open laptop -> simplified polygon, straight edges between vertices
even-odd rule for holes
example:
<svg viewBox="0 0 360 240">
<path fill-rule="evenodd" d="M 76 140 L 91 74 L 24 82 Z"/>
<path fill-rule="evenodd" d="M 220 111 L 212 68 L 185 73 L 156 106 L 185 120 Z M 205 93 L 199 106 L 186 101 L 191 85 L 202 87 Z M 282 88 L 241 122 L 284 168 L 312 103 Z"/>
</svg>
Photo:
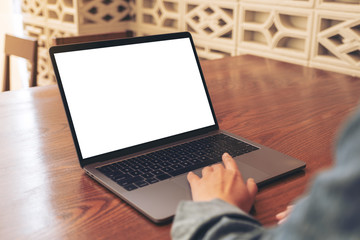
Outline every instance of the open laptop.
<svg viewBox="0 0 360 240">
<path fill-rule="evenodd" d="M 50 54 L 55 73 L 80 164 L 86 173 L 124 200 L 155 223 L 161 223 L 172 219 L 179 201 L 191 199 L 191 192 L 186 178 L 187 172 L 193 171 L 200 176 L 202 167 L 221 162 L 221 155 L 226 151 L 235 158 L 244 178 L 253 177 L 257 183 L 261 184 L 305 167 L 305 163 L 261 145 L 219 129 L 191 35 L 186 32 L 106 41 L 51 47 Z"/>
</svg>

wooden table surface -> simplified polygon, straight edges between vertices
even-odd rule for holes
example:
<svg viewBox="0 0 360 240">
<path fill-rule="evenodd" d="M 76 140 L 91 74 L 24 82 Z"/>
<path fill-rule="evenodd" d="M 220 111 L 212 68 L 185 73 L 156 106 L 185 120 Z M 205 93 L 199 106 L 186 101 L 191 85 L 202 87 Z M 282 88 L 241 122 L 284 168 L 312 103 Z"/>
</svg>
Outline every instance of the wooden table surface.
<svg viewBox="0 0 360 240">
<path fill-rule="evenodd" d="M 170 239 L 171 224 L 160 226 L 155 225 L 121 200 L 84 174 L 79 165 L 57 86 L 53 85 L 9 92 L 0 93 L 0 239 Z M 343 121 L 356 106 L 360 96 L 360 79 L 331 72 L 322 71 L 253 56 L 234 57 L 201 62 L 220 127 L 299 159 L 308 163 L 305 171 L 272 183 L 263 187 L 256 198 L 254 216 L 267 227 L 275 223 L 275 215 L 303 193 L 316 172 L 331 165 L 333 153 L 334 139 L 338 129 Z"/>
</svg>

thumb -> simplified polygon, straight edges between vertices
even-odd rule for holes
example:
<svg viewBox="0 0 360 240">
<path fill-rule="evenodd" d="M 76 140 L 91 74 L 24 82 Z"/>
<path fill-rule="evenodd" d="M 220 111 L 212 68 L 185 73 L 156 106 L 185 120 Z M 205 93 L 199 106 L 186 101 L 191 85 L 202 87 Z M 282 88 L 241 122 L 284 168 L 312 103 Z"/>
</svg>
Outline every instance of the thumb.
<svg viewBox="0 0 360 240">
<path fill-rule="evenodd" d="M 256 184 L 253 178 L 249 178 L 247 181 L 247 188 L 250 196 L 252 200 L 255 200 L 255 197 L 258 191 L 257 185 Z"/>
</svg>

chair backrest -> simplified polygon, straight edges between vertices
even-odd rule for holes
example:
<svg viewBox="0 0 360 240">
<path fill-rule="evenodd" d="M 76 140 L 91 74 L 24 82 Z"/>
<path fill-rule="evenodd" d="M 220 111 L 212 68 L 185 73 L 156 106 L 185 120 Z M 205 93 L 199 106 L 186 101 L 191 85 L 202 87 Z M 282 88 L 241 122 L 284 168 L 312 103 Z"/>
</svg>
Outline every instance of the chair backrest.
<svg viewBox="0 0 360 240">
<path fill-rule="evenodd" d="M 19 57 L 24 58 L 30 61 L 31 65 L 31 70 L 29 86 L 32 87 L 37 85 L 37 69 L 38 47 L 38 43 L 37 39 L 28 37 L 17 37 L 9 34 L 5 34 L 5 50 L 4 73 L 4 77 L 3 82 L 2 91 L 6 91 L 10 90 L 10 57 L 11 55 Z"/>
<path fill-rule="evenodd" d="M 85 35 L 66 37 L 59 37 L 53 38 L 53 45 L 61 45 L 78 43 L 89 42 L 105 40 L 109 40 L 123 38 L 132 37 L 134 32 L 130 31 L 126 31 L 124 32 L 117 32 L 98 34 Z"/>
</svg>

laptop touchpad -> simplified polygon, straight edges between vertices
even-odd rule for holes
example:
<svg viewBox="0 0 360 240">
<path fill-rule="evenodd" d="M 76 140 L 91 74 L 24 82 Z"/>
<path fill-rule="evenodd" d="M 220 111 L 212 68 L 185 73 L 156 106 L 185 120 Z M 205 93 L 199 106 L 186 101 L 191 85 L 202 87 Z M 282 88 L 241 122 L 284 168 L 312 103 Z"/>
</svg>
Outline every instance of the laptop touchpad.
<svg viewBox="0 0 360 240">
<path fill-rule="evenodd" d="M 190 191 L 190 186 L 187 179 L 187 174 L 183 174 L 183 175 L 178 176 L 173 179 L 172 178 L 172 183 L 173 182 L 178 185 L 182 187 L 186 190 L 188 190 L 189 193 Z M 192 171 L 194 173 L 200 177 L 201 177 L 201 174 L 202 168 Z"/>
<path fill-rule="evenodd" d="M 236 161 L 236 162 L 245 181 L 249 178 L 253 178 L 257 184 L 258 183 L 261 182 L 268 178 L 270 175 L 251 166 L 245 163 L 238 161 Z M 174 183 L 188 190 L 190 190 L 189 184 L 187 180 L 187 174 L 183 174 L 183 175 L 177 177 L 171 180 L 174 182 Z M 192 172 L 194 172 L 194 173 L 200 177 L 201 177 L 201 173 L 202 169 L 198 169 Z"/>
<path fill-rule="evenodd" d="M 236 162 L 244 180 L 245 181 L 249 178 L 253 178 L 257 184 L 258 183 L 261 182 L 268 178 L 270 175 L 262 171 L 251 166 L 247 164 L 237 160 Z"/>
</svg>

